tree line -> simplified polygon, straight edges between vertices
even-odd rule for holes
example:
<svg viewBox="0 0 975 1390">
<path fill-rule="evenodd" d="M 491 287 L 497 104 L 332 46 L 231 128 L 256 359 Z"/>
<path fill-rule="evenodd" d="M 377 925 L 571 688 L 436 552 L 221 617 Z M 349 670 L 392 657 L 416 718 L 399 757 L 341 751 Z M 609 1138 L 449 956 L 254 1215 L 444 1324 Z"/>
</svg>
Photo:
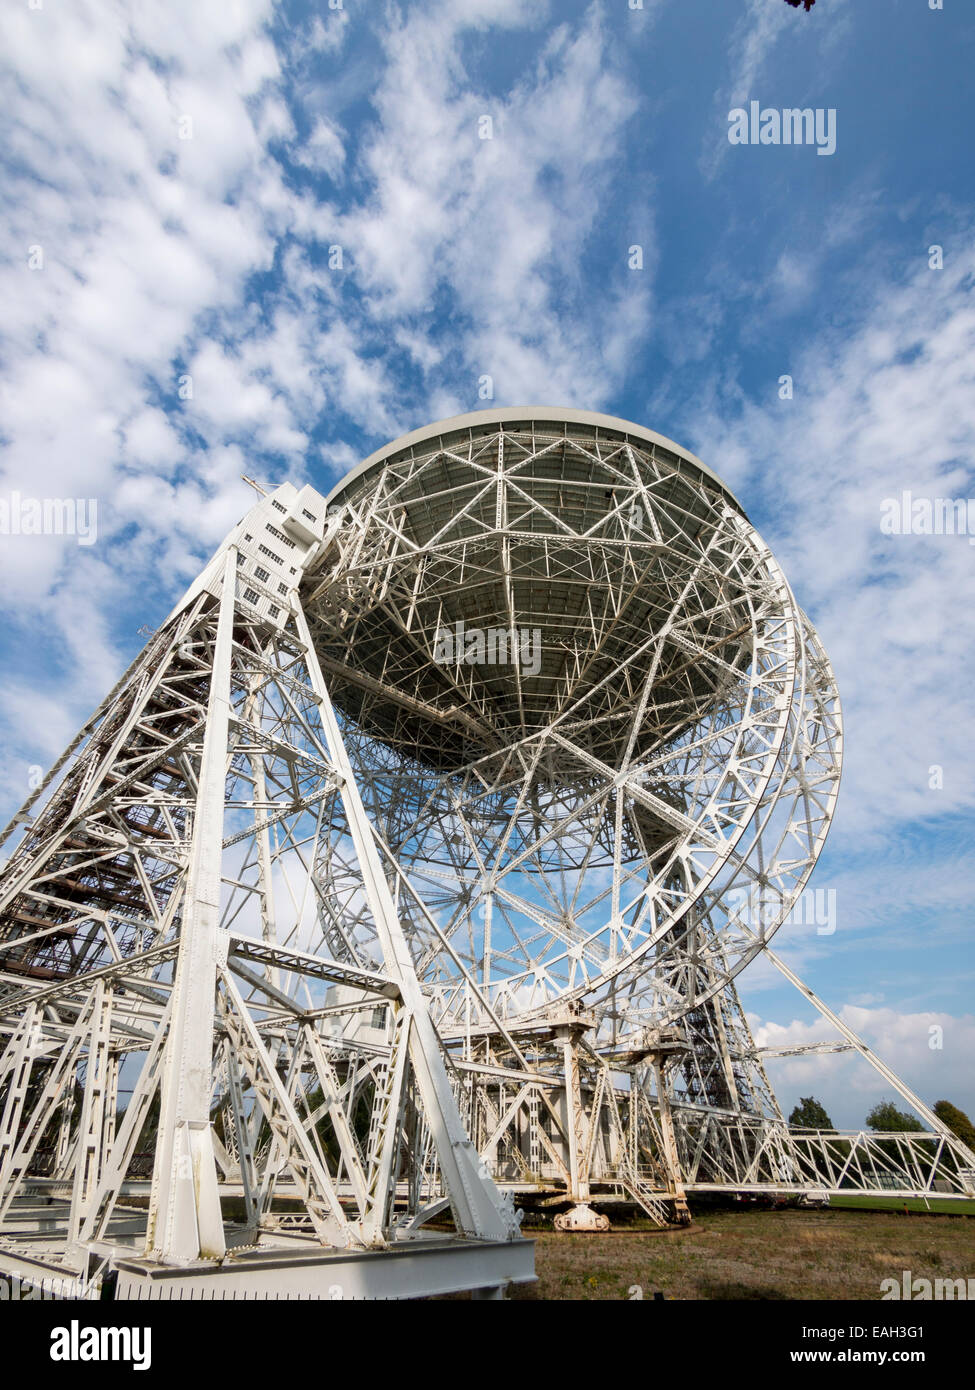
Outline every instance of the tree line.
<svg viewBox="0 0 975 1390">
<path fill-rule="evenodd" d="M 899 1110 L 893 1101 L 883 1099 L 871 1109 L 865 1119 L 866 1128 L 879 1133 L 906 1132 L 922 1132 L 925 1126 L 912 1114 Z M 789 1126 L 795 1129 L 834 1130 L 835 1126 L 824 1107 L 814 1096 L 801 1098 L 789 1116 Z M 969 1147 L 975 1150 L 975 1126 L 965 1112 L 947 1100 L 938 1100 L 932 1108 L 935 1114 L 952 1133 Z"/>
</svg>

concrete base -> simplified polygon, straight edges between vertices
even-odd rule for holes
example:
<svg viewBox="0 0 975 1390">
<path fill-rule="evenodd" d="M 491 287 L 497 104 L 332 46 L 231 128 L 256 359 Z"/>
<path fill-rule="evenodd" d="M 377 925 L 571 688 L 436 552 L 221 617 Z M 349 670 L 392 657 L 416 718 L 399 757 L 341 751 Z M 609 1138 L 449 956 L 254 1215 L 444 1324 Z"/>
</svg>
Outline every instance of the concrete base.
<svg viewBox="0 0 975 1390">
<path fill-rule="evenodd" d="M 610 1225 L 608 1217 L 595 1211 L 586 1204 L 579 1204 L 567 1212 L 557 1215 L 554 1219 L 555 1229 L 562 1232 L 574 1233 L 603 1233 L 609 1231 Z"/>
</svg>

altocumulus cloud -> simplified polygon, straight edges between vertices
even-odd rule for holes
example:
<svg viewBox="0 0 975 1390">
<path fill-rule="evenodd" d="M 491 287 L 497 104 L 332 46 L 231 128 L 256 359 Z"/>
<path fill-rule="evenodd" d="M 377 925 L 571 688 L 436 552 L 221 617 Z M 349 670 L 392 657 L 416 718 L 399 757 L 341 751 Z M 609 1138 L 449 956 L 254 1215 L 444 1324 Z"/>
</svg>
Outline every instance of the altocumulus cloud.
<svg viewBox="0 0 975 1390">
<path fill-rule="evenodd" d="M 630 350 L 645 330 L 645 302 L 606 272 L 611 315 L 596 315 L 578 268 L 636 98 L 614 66 L 597 8 L 539 34 L 537 64 L 508 83 L 481 91 L 465 68 L 463 48 L 490 24 L 515 31 L 546 19 L 544 7 L 446 2 L 375 17 L 370 36 L 380 60 L 366 91 L 372 108 L 353 136 L 319 109 L 328 81 L 308 81 L 308 62 L 336 61 L 349 41 L 347 14 L 308 15 L 287 29 L 264 0 L 209 11 L 187 1 L 158 12 L 119 4 L 12 10 L 7 31 L 5 99 L 9 130 L 3 238 L 4 486 L 50 497 L 91 496 L 99 501 L 99 544 L 79 560 L 55 537 L 8 543 L 0 552 L 0 577 L 17 610 L 0 710 L 15 763 L 6 770 L 10 800 L 20 799 L 24 759 L 49 757 L 60 734 L 31 716 L 30 692 L 68 701 L 69 724 L 89 710 L 132 652 L 136 623 L 161 612 L 242 508 L 241 472 L 294 477 L 350 462 L 348 438 L 369 446 L 427 416 L 475 404 L 478 379 L 495 376 L 498 390 L 563 400 L 583 391 L 597 405 L 617 388 Z M 494 139 L 480 140 L 478 118 L 492 113 Z M 342 249 L 340 274 L 329 265 L 329 249 Z"/>
</svg>

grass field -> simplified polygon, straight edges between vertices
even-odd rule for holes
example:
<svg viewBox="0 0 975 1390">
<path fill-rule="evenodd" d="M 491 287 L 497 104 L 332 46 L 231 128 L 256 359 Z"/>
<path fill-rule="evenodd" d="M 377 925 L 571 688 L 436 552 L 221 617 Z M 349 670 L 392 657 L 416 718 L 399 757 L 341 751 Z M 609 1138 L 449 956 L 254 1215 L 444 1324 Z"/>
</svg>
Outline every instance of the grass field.
<svg viewBox="0 0 975 1390">
<path fill-rule="evenodd" d="M 547 1228 L 525 1232 L 536 1237 L 536 1284 L 510 1290 L 513 1300 L 627 1300 L 636 1285 L 648 1300 L 658 1291 L 670 1299 L 832 1300 L 881 1298 L 880 1280 L 900 1277 L 903 1269 L 925 1279 L 975 1277 L 975 1220 L 943 1216 L 834 1209 L 822 1211 L 721 1211 L 701 1213 L 690 1227 L 669 1231 L 634 1226 L 604 1235 L 559 1235 Z"/>
<path fill-rule="evenodd" d="M 857 1196 L 841 1196 L 833 1195 L 830 1204 L 832 1208 L 881 1210 L 902 1212 L 905 1206 L 912 1212 L 923 1213 L 927 1211 L 942 1214 L 975 1217 L 975 1203 L 972 1199 L 944 1198 L 934 1197 L 927 1199 L 927 1206 L 923 1200 Z"/>
</svg>

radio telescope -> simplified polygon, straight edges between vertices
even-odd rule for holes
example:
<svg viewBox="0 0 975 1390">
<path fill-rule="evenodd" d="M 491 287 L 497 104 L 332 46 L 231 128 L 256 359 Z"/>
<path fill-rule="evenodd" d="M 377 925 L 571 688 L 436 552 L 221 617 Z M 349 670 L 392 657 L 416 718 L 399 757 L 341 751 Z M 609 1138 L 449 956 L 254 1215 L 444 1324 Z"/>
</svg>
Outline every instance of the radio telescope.
<svg viewBox="0 0 975 1390">
<path fill-rule="evenodd" d="M 306 611 L 397 898 L 397 907 L 441 1037 L 468 1072 L 471 1129 L 493 1172 L 527 1201 L 553 1179 L 575 1205 L 558 1219 L 566 1229 L 604 1228 L 587 1199 L 635 1201 L 658 1221 L 684 1216 L 683 1185 L 830 1186 L 835 1154 L 818 1135 L 794 1136 L 786 1127 L 738 1001 L 733 978 L 760 952 L 793 978 L 767 945 L 799 901 L 825 839 L 837 797 L 842 751 L 841 711 L 829 660 L 779 567 L 734 496 L 702 461 L 647 429 L 589 412 L 502 411 L 466 416 L 421 430 L 380 450 L 333 489 L 328 506 L 342 521 L 344 544 L 324 586 L 309 592 Z M 370 957 L 376 932 L 335 837 L 322 840 L 315 872 L 323 900 L 344 906 L 322 925 L 331 953 Z M 514 1090 L 490 1068 L 521 1069 L 530 1064 L 559 1076 L 556 1105 L 528 1084 Z M 932 1148 L 905 1144 L 904 1187 L 924 1186 Z M 870 1051 L 797 981 L 841 1035 L 821 1049 Z M 859 1136 L 858 1182 L 875 1165 L 868 1137 Z M 942 1143 L 957 1142 L 920 1106 Z M 877 1064 L 912 1106 L 917 1097 Z"/>
<path fill-rule="evenodd" d="M 402 872 L 401 907 L 439 1026 L 491 1030 L 499 1020 L 528 1024 L 574 1002 L 598 1010 L 600 1041 L 616 1045 L 636 1029 L 669 1025 L 722 990 L 771 936 L 808 878 L 828 829 L 838 787 L 841 734 L 838 699 L 828 661 L 779 568 L 729 492 L 698 462 L 645 432 L 635 436 L 568 413 L 560 426 L 510 419 L 469 430 L 461 452 L 441 433 L 386 452 L 353 473 L 329 499 L 344 514 L 347 543 L 326 587 L 309 595 L 306 613 L 334 699 L 354 733 L 346 736 L 370 810 Z M 329 851 L 318 865 L 322 882 L 341 895 L 341 860 Z M 729 905 L 761 897 L 762 921 L 755 925 Z M 330 928 L 330 946 L 341 954 L 348 920 Z M 357 951 L 372 930 L 364 914 L 356 922 Z"/>
<path fill-rule="evenodd" d="M 687 1191 L 931 1190 L 935 1180 L 971 1193 L 975 1158 L 769 948 L 812 874 L 836 804 L 842 748 L 840 707 L 828 659 L 775 560 L 733 495 L 699 459 L 641 426 L 586 412 L 535 407 L 465 415 L 416 432 L 375 453 L 325 497 L 310 487 L 268 486 L 6 829 L 0 911 L 0 1271 L 24 1267 L 135 1297 L 393 1297 L 502 1286 L 532 1277 L 532 1243 L 520 1237 L 514 1203 L 555 1211 L 560 1229 L 605 1229 L 615 1203 L 635 1205 L 658 1224 L 687 1218 Z M 812 1050 L 857 1049 L 930 1125 L 880 1151 L 868 1136 L 792 1132 L 784 1122 L 737 997 L 735 978 L 760 953 L 793 980 L 840 1036 Z"/>
</svg>

